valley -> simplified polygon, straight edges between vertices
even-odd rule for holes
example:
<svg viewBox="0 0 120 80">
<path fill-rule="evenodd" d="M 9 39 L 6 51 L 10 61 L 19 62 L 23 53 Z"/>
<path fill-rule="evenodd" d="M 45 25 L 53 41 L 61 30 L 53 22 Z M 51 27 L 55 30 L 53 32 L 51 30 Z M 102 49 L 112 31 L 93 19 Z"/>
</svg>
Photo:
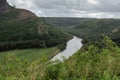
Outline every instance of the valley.
<svg viewBox="0 0 120 80">
<path fill-rule="evenodd" d="M 67 40 L 71 39 L 72 36 L 65 32 L 61 31 L 49 24 L 45 21 L 39 18 L 33 13 L 27 10 L 23 9 L 18 9 L 11 6 L 7 4 L 9 8 L 7 12 L 1 13 L 0 14 L 0 51 L 2 51 L 14 49 L 37 48 L 42 48 L 51 47 L 64 43 L 66 43 Z M 0 7 L 4 7 L 4 4 L 3 6 Z"/>
<path fill-rule="evenodd" d="M 7 1 L 8 0 L 0 0 L 0 80 L 120 80 L 120 19 L 108 18 L 91 18 L 85 17 L 87 18 L 80 17 L 82 18 L 76 17 L 48 17 L 38 16 L 34 13 L 26 9 L 16 8 L 16 6 L 15 5 L 11 6 Z M 33 6 L 35 9 L 35 3 L 30 3 L 30 1 L 26 2 L 26 1 L 22 2 L 22 0 L 19 2 L 19 7 L 22 3 L 33 4 L 28 6 L 28 7 L 33 9 Z M 48 9 L 53 8 L 48 5 L 47 6 L 45 5 Z M 44 14 L 39 9 L 38 12 L 40 11 L 40 14 Z M 50 11 L 51 12 L 46 14 L 50 14 L 54 12 Z M 44 11 L 43 7 L 40 9 Z M 85 13 L 83 10 L 82 15 Z M 74 12 L 74 10 L 71 11 Z M 69 13 L 68 11 L 67 14 Z"/>
</svg>

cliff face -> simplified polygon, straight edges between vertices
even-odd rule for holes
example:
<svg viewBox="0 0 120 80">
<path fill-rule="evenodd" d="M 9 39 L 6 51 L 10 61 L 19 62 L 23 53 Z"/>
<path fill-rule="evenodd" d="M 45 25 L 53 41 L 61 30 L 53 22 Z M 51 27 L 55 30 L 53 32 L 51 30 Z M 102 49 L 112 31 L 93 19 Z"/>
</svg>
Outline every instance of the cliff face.
<svg viewBox="0 0 120 80">
<path fill-rule="evenodd" d="M 6 0 L 0 0 L 0 13 L 3 13 L 8 11 L 10 7 L 7 2 Z"/>
</svg>

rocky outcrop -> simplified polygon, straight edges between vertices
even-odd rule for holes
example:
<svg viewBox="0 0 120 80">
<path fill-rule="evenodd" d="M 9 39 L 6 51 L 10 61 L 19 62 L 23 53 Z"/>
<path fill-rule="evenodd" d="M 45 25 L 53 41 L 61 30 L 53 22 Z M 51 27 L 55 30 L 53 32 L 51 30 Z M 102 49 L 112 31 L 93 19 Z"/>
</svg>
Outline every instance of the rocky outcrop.
<svg viewBox="0 0 120 80">
<path fill-rule="evenodd" d="M 0 0 L 0 13 L 3 13 L 9 11 L 10 7 L 6 0 Z"/>
</svg>

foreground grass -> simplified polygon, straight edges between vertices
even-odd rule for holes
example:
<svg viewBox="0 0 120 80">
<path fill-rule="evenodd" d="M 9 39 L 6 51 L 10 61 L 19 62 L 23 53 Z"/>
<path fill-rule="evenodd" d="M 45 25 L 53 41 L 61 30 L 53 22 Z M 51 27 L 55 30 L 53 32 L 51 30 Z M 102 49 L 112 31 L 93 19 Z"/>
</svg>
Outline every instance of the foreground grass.
<svg viewBox="0 0 120 80">
<path fill-rule="evenodd" d="M 19 58 L 14 55 L 10 54 L 8 54 L 0 64 L 0 80 L 120 80 L 120 48 L 113 42 L 110 39 L 106 38 L 104 38 L 101 44 L 103 47 L 93 44 L 89 45 L 86 49 L 83 49 L 79 51 L 69 59 L 62 63 L 60 62 L 57 63 L 59 64 L 54 64 L 54 65 L 50 62 L 48 62 L 48 58 L 44 57 L 40 58 L 36 60 L 31 61 L 29 60 L 25 60 L 21 61 Z"/>
</svg>

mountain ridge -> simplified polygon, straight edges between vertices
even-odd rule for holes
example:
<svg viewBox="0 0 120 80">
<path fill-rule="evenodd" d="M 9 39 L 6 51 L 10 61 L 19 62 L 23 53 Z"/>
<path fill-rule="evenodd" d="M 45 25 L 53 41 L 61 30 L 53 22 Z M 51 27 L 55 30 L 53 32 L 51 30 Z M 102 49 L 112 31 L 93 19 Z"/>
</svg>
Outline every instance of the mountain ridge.
<svg viewBox="0 0 120 80">
<path fill-rule="evenodd" d="M 7 3 L 7 0 L 0 0 L 0 13 L 4 13 L 9 11 L 11 9 L 9 8 L 13 8 Z"/>
<path fill-rule="evenodd" d="M 72 38 L 68 34 L 55 28 L 51 25 L 49 24 L 45 21 L 38 17 L 33 13 L 30 11 L 24 9 L 20 9 L 14 8 L 8 5 L 9 4 L 5 2 L 7 1 L 1 0 L 0 1 L 5 1 L 0 4 L 3 6 L 0 6 L 2 11 L 0 15 L 0 51 L 6 50 L 17 49 L 34 48 L 43 48 L 50 47 L 54 46 L 59 45 L 65 42 L 69 39 Z M 3 9 L 4 7 L 4 11 Z"/>
</svg>

